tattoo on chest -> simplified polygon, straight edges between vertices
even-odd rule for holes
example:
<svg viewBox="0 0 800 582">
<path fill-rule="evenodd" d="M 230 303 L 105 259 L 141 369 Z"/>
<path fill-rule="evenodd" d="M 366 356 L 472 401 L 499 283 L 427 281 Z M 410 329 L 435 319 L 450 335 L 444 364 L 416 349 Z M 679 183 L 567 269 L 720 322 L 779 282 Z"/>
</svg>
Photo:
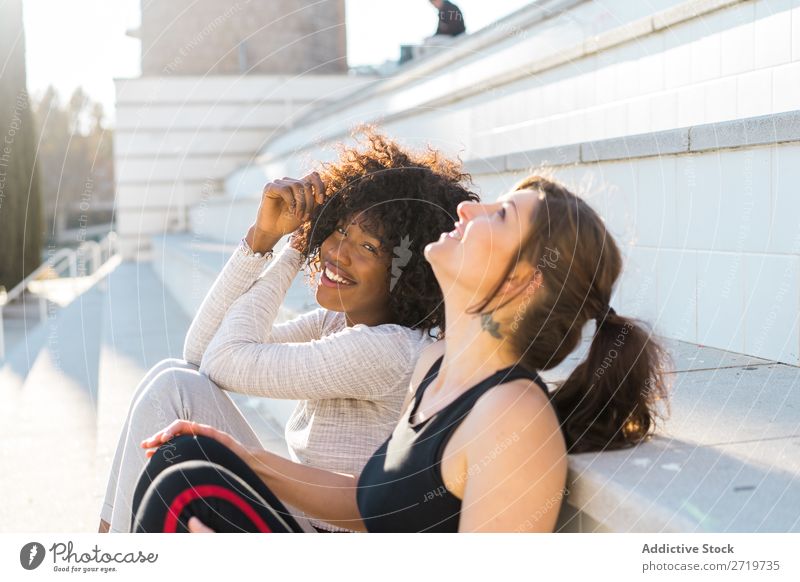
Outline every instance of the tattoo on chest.
<svg viewBox="0 0 800 582">
<path fill-rule="evenodd" d="M 489 333 L 493 338 L 501 339 L 502 337 L 499 330 L 499 323 L 494 320 L 491 313 L 481 314 L 481 328 Z"/>
</svg>

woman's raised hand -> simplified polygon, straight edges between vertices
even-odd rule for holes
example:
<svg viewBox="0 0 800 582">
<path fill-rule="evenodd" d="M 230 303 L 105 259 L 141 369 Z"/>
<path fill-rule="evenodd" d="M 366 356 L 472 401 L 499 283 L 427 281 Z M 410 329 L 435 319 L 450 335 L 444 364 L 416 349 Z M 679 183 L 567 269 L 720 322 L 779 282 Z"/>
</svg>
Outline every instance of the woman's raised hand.
<svg viewBox="0 0 800 582">
<path fill-rule="evenodd" d="M 285 178 L 267 183 L 264 188 L 258 212 L 256 226 L 263 232 L 272 234 L 278 237 L 294 232 L 304 222 L 309 220 L 311 213 L 317 205 L 323 203 L 325 198 L 325 187 L 318 173 L 313 172 L 301 179 Z"/>
</svg>

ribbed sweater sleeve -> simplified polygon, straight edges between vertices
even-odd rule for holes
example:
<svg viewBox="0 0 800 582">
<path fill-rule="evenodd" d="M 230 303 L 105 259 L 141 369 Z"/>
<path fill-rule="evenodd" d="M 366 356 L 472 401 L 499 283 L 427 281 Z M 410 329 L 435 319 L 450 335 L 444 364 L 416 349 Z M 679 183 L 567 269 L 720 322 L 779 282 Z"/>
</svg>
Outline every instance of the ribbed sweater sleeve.
<svg viewBox="0 0 800 582">
<path fill-rule="evenodd" d="M 205 297 L 188 330 L 183 347 L 183 358 L 188 362 L 199 366 L 207 346 L 213 337 L 230 305 L 243 293 L 250 288 L 269 261 L 265 257 L 246 256 L 237 248 L 228 260 Z"/>
<path fill-rule="evenodd" d="M 188 330 L 183 347 L 183 359 L 199 367 L 206 349 L 231 305 L 237 299 L 250 288 L 263 272 L 265 277 L 276 276 L 283 277 L 290 273 L 296 274 L 302 264 L 302 255 L 293 249 L 289 252 L 282 252 L 272 260 L 262 257 L 246 256 L 237 248 L 227 262 L 206 295 Z M 294 341 L 307 341 L 321 336 L 325 317 L 325 310 L 319 309 L 299 316 L 288 322 L 274 326 L 271 341 L 283 342 Z"/>
<path fill-rule="evenodd" d="M 397 383 L 397 378 L 406 372 L 409 362 L 416 358 L 419 340 L 418 333 L 405 327 L 394 325 L 367 326 L 357 325 L 308 341 L 295 337 L 296 341 L 285 343 L 271 342 L 273 335 L 284 335 L 286 330 L 273 329 L 273 322 L 288 287 L 297 271 L 286 255 L 295 254 L 299 262 L 301 254 L 287 245 L 268 271 L 231 305 L 205 352 L 199 369 L 225 390 L 272 398 L 306 400 L 349 398 L 364 400 L 383 400 L 391 395 Z M 318 326 L 324 317 L 323 310 L 316 310 L 317 317 L 314 321 Z"/>
</svg>

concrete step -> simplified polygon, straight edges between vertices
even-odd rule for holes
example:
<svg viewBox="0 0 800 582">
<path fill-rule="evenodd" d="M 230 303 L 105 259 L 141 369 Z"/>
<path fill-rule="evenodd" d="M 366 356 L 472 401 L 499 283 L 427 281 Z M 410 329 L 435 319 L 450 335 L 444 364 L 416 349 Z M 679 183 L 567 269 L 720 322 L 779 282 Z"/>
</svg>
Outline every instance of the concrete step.
<svg viewBox="0 0 800 582">
<path fill-rule="evenodd" d="M 6 373 L 16 369 L 21 373 L 14 385 L 3 383 L 0 411 L 0 424 L 4 435 L 0 443 L 0 464 L 10 469 L 1 473 L 6 502 L 0 510 L 0 530 L 20 532 L 46 531 L 59 532 L 83 530 L 90 525 L 86 518 L 91 498 L 87 493 L 93 485 L 98 361 L 101 313 L 104 296 L 98 289 L 91 289 L 48 320 L 37 334 L 47 333 L 26 373 L 27 346 L 21 346 L 7 364 Z"/>
<path fill-rule="evenodd" d="M 107 287 L 107 301 L 104 307 L 101 346 L 100 353 L 95 482 L 92 490 L 91 528 L 95 528 L 105 489 L 111 462 L 119 436 L 131 402 L 132 394 L 148 370 L 159 361 L 166 358 L 180 358 L 186 333 L 191 321 L 156 274 L 153 264 L 145 262 L 125 262 L 109 277 Z M 283 426 L 275 420 L 270 412 L 267 400 L 235 394 L 230 394 L 259 436 L 265 448 L 284 455 L 288 454 L 283 436 Z"/>
<path fill-rule="evenodd" d="M 33 299 L 43 298 L 54 303 L 61 306 L 65 306 L 72 302 L 75 298 L 94 286 L 96 279 L 94 276 L 76 276 L 74 277 L 63 277 L 33 281 L 28 286 L 29 292 Z"/>
<path fill-rule="evenodd" d="M 211 286 L 238 244 L 228 244 L 213 240 L 203 238 L 191 233 L 158 235 L 152 241 L 154 270 L 166 287 L 173 295 L 188 316 L 193 317 Z M 296 315 L 318 307 L 313 292 L 306 283 L 305 275 L 301 271 L 289 289 L 277 322 L 281 322 Z"/>
<path fill-rule="evenodd" d="M 41 347 L 42 336 L 45 332 L 45 324 L 59 313 L 59 309 L 67 306 L 84 293 L 96 285 L 119 265 L 121 258 L 117 255 L 110 258 L 93 273 L 89 276 L 73 277 L 55 277 L 30 282 L 27 291 L 10 304 L 3 306 L 3 316 L 2 320 L 4 335 L 5 354 L 0 354 L 0 362 L 13 361 L 17 375 L 23 367 L 27 372 Z M 19 364 L 24 361 L 25 367 Z"/>
<path fill-rule="evenodd" d="M 20 297 L 3 307 L 5 317 L 25 319 L 38 319 L 39 311 L 39 297 L 30 293 L 25 293 Z"/>
<path fill-rule="evenodd" d="M 5 359 L 0 360 L 0 390 L 6 387 L 13 386 L 21 388 L 40 351 L 55 327 L 55 318 L 58 312 L 53 310 L 44 322 L 40 322 L 38 318 L 30 319 L 4 318 Z"/>
<path fill-rule="evenodd" d="M 95 481 L 91 490 L 92 501 L 91 514 L 92 528 L 96 527 L 111 461 L 130 403 L 133 392 L 149 368 L 164 358 L 181 357 L 184 340 L 190 321 L 155 274 L 151 264 L 146 262 L 123 262 L 107 280 L 107 298 L 102 315 L 102 336 L 100 348 L 98 411 L 96 431 L 96 468 Z"/>
<path fill-rule="evenodd" d="M 45 316 L 43 320 L 38 299 L 26 294 L 15 301 L 2 307 L 2 317 L 4 353 L 0 353 L 0 387 L 5 382 L 16 381 L 4 376 L 7 369 L 12 370 L 17 382 L 23 382 L 36 357 L 47 333 L 43 325 L 47 323 L 47 319 L 52 319 L 58 311 L 55 306 L 45 306 Z"/>
<path fill-rule="evenodd" d="M 663 342 L 672 356 L 674 367 L 670 402 L 671 414 L 653 439 L 632 449 L 598 454 L 582 454 L 570 456 L 569 494 L 560 518 L 559 531 L 572 532 L 800 532 L 800 368 L 734 353 L 668 339 Z M 588 339 L 559 367 L 541 374 L 549 382 L 562 381 L 583 358 L 588 347 Z"/>
</svg>

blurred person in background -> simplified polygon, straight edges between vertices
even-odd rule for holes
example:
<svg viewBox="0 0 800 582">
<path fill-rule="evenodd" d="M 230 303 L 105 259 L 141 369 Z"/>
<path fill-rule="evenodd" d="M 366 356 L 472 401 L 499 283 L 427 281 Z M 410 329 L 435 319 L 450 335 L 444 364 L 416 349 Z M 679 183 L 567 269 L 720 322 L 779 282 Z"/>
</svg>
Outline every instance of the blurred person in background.
<svg viewBox="0 0 800 582">
<path fill-rule="evenodd" d="M 458 36 L 466 32 L 463 15 L 459 7 L 447 0 L 430 0 L 431 4 L 439 10 L 438 21 L 438 26 L 434 36 Z"/>
</svg>

